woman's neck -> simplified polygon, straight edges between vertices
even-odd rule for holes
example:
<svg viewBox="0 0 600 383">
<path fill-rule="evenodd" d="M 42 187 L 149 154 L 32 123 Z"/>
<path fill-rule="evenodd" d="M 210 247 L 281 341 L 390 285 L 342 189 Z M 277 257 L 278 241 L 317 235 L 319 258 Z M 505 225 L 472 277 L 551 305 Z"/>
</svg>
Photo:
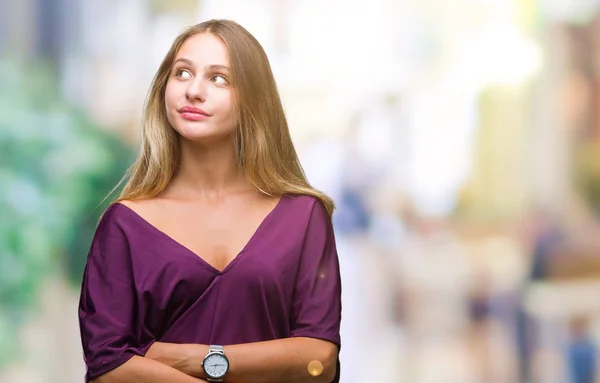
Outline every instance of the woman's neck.
<svg viewBox="0 0 600 383">
<path fill-rule="evenodd" d="M 227 142 L 218 145 L 202 146 L 192 143 L 182 141 L 180 145 L 180 163 L 169 189 L 169 194 L 175 194 L 184 198 L 217 200 L 227 194 L 245 192 L 252 189 L 251 185 L 246 178 L 245 171 L 237 163 L 233 142 Z"/>
</svg>

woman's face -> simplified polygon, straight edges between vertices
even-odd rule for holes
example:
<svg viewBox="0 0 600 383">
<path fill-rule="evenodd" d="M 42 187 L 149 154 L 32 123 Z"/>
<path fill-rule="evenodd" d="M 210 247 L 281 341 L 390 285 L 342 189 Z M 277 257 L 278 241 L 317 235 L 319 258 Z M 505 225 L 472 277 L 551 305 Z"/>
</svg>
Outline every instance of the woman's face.
<svg viewBox="0 0 600 383">
<path fill-rule="evenodd" d="M 176 55 L 166 87 L 165 94 L 166 113 L 170 125 L 184 138 L 193 141 L 209 141 L 230 136 L 234 129 L 236 123 L 233 111 L 233 91 L 230 84 L 229 59 L 227 48 L 220 38 L 210 33 L 201 33 L 190 37 L 185 41 Z"/>
</svg>

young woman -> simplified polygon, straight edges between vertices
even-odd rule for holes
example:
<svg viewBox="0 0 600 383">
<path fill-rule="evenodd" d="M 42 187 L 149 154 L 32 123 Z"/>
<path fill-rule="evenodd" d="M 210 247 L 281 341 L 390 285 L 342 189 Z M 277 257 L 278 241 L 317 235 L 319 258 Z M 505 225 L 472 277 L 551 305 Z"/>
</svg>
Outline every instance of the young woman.
<svg viewBox="0 0 600 383">
<path fill-rule="evenodd" d="M 145 109 L 141 152 L 130 170 L 122 194 L 104 213 L 92 242 L 84 274 L 79 311 L 82 342 L 87 369 L 86 382 L 191 383 L 209 381 L 240 382 L 338 382 L 341 308 L 341 282 L 332 222 L 333 201 L 307 183 L 295 151 L 267 56 L 257 40 L 236 22 L 213 19 L 190 28 L 177 37 L 154 78 Z"/>
</svg>

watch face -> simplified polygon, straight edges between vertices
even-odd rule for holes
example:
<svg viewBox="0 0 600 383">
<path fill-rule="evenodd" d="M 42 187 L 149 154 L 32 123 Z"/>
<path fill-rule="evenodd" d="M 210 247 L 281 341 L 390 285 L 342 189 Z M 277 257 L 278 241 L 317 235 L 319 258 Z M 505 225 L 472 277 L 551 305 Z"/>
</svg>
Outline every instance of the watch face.
<svg viewBox="0 0 600 383">
<path fill-rule="evenodd" d="M 209 355 L 205 358 L 203 366 L 206 373 L 209 377 L 214 378 L 221 378 L 228 371 L 229 365 L 228 359 L 223 355 L 218 353 L 214 353 Z"/>
</svg>

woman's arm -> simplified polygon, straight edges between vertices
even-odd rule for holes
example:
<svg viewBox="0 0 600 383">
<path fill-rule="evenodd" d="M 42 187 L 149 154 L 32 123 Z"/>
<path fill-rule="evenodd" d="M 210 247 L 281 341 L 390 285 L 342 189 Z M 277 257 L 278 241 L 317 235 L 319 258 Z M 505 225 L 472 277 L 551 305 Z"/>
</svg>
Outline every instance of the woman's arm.
<svg viewBox="0 0 600 383">
<path fill-rule="evenodd" d="M 230 368 L 225 378 L 225 382 L 232 383 L 278 383 L 282 382 L 297 383 L 310 382 L 321 383 L 330 383 L 335 379 L 338 350 L 336 345 L 330 342 L 313 338 L 297 337 L 262 342 L 225 346 L 225 354 L 230 362 Z M 165 364 L 189 375 L 197 377 L 205 377 L 204 371 L 201 364 L 210 349 L 208 345 L 162 343 L 157 341 L 148 350 L 146 357 Z M 323 365 L 323 370 L 318 376 L 314 376 L 309 373 L 308 366 L 313 360 Z"/>
<path fill-rule="evenodd" d="M 130 360 L 92 381 L 92 383 L 128 383 L 132 382 L 141 383 L 162 383 L 166 382 L 173 383 L 197 383 L 205 382 L 207 381 L 190 376 L 171 367 L 147 358 L 138 356 L 133 356 Z"/>
</svg>

